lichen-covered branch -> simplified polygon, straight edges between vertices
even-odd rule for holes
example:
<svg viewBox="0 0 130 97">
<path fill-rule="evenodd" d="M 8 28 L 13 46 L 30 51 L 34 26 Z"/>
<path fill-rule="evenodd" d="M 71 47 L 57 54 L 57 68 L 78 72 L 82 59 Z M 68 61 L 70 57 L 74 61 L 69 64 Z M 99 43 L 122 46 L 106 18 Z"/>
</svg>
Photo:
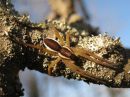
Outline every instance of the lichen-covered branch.
<svg viewBox="0 0 130 97">
<path fill-rule="evenodd" d="M 62 0 L 48 0 L 51 6 L 52 11 L 51 11 L 49 16 L 48 17 L 49 20 L 59 20 L 63 22 L 65 22 L 73 27 L 77 27 L 75 28 L 79 31 L 77 32 L 85 31 L 86 33 L 86 34 L 90 35 L 94 34 L 92 35 L 97 35 L 98 33 L 98 27 L 95 27 L 97 28 L 91 26 L 90 23 L 88 23 L 87 11 L 86 13 L 85 10 L 83 10 L 83 14 L 85 14 L 87 20 L 83 19 L 77 12 L 76 9 L 75 5 L 76 1 L 78 1 L 77 4 L 78 2 L 81 7 L 81 9 L 84 9 L 83 3 L 82 5 L 83 1 L 81 0 L 64 0 L 66 1 Z M 86 22 L 87 21 L 87 24 Z"/>
<path fill-rule="evenodd" d="M 30 70 L 34 70 L 47 74 L 47 70 L 50 63 L 50 61 L 54 60 L 54 57 L 49 55 L 45 53 L 40 52 L 39 50 L 24 46 L 22 43 L 18 42 L 19 41 L 26 43 L 35 45 L 39 44 L 42 48 L 43 44 L 42 43 L 44 37 L 48 36 L 50 37 L 55 33 L 51 31 L 51 25 L 53 24 L 64 36 L 66 32 L 69 31 L 71 35 L 71 45 L 73 48 L 78 47 L 84 48 L 89 50 L 101 57 L 115 63 L 119 70 L 120 71 L 113 70 L 99 65 L 101 64 L 96 64 L 96 63 L 80 57 L 81 61 L 78 65 L 83 69 L 86 73 L 91 74 L 95 77 L 93 78 L 98 78 L 99 80 L 87 78 L 83 77 L 76 73 L 71 71 L 71 69 L 66 67 L 62 62 L 57 66 L 53 68 L 52 72 L 52 76 L 63 76 L 68 79 L 71 79 L 82 80 L 88 83 L 91 82 L 99 84 L 103 84 L 109 87 L 130 87 L 129 80 L 130 82 L 130 77 L 129 73 L 130 69 L 129 64 L 127 64 L 127 60 L 126 56 L 125 51 L 120 42 L 119 39 L 114 39 L 108 36 L 109 35 L 87 36 L 87 34 L 82 30 L 79 34 L 79 31 L 75 28 L 56 20 L 50 21 L 46 21 L 42 23 L 35 24 L 29 21 L 28 17 L 26 16 L 21 16 L 14 10 L 12 6 L 8 0 L 4 0 L 6 2 L 0 1 L 0 53 L 0 93 L 1 97 L 18 97 L 22 95 L 23 95 L 23 91 L 22 86 L 19 80 L 18 73 L 20 70 L 24 70 L 25 67 L 29 68 Z"/>
</svg>

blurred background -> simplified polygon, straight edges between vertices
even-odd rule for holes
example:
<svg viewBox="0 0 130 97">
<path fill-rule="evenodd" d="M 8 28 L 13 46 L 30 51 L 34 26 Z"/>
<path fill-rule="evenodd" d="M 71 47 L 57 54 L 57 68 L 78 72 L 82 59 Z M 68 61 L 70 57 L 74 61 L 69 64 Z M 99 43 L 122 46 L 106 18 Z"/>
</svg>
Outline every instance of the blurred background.
<svg viewBox="0 0 130 97">
<path fill-rule="evenodd" d="M 25 89 L 24 93 L 24 97 L 82 97 L 129 97 L 130 93 L 130 89 L 121 89 L 115 88 L 117 89 L 108 88 L 102 85 L 88 84 L 82 81 L 68 80 L 62 77 L 51 77 L 47 75 L 34 71 L 31 71 L 27 69 L 25 69 L 24 73 L 22 70 L 19 74 L 22 82 L 24 90 Z M 120 37 L 123 46 L 127 48 L 130 48 L 130 38 L 129 40 L 130 32 L 130 26 L 129 28 L 130 22 L 130 8 L 129 3 L 130 5 L 130 0 L 79 0 L 73 0 L 74 8 L 71 9 L 75 9 L 74 13 L 78 14 L 80 17 L 82 19 L 93 28 L 98 28 L 98 32 L 102 33 L 107 32 L 110 36 L 115 37 Z M 55 18 L 55 14 L 52 15 L 53 11 L 55 11 L 53 6 L 54 5 L 55 5 L 60 1 L 64 2 L 63 6 L 63 8 L 68 0 L 12 0 L 13 3 L 16 10 L 20 12 L 22 14 L 27 14 L 30 16 L 30 20 L 33 22 L 39 22 L 43 21 L 49 17 L 47 16 L 54 16 L 51 18 Z M 59 16 L 61 15 L 60 13 Z"/>
</svg>

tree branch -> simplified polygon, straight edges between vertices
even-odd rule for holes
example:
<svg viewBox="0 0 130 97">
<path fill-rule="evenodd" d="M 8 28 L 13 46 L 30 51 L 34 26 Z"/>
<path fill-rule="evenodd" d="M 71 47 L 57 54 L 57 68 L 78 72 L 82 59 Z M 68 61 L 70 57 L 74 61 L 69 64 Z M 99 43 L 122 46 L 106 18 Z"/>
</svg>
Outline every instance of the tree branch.
<svg viewBox="0 0 130 97">
<path fill-rule="evenodd" d="M 78 65 L 88 74 L 89 74 L 93 75 L 93 79 L 83 77 L 73 72 L 62 63 L 58 63 L 60 64 L 58 66 L 53 68 L 52 76 L 63 76 L 68 79 L 71 79 L 82 80 L 88 83 L 91 82 L 98 84 L 103 84 L 109 87 L 130 87 L 129 83 L 130 79 L 130 77 L 129 73 L 130 69 L 129 64 L 126 64 L 127 60 L 124 49 L 121 45 L 119 39 L 113 39 L 107 35 L 103 35 L 93 36 L 92 37 L 85 35 L 83 30 L 80 34 L 79 31 L 72 27 L 61 22 L 56 20 L 50 21 L 46 21 L 42 23 L 35 24 L 29 21 L 28 17 L 26 16 L 20 16 L 13 8 L 8 0 L 4 0 L 6 2 L 0 1 L 0 28 L 1 26 L 0 33 L 0 95 L 3 97 L 12 97 L 10 96 L 17 97 L 23 95 L 23 89 L 21 89 L 22 86 L 19 80 L 18 73 L 20 70 L 24 70 L 25 67 L 29 68 L 30 70 L 34 70 L 47 74 L 47 70 L 50 63 L 54 58 L 53 57 L 43 53 L 39 52 L 39 50 L 24 46 L 24 45 L 17 41 L 23 41 L 21 42 L 32 44 L 34 45 L 39 44 L 42 46 L 42 42 L 44 37 L 49 36 L 50 33 L 53 34 L 51 25 L 54 25 L 59 31 L 65 35 L 66 32 L 69 31 L 71 35 L 71 46 L 75 47 L 79 46 L 83 48 L 86 48 L 90 50 L 100 56 L 104 58 L 117 64 L 117 66 L 121 71 L 119 72 L 99 65 L 94 62 L 89 61 L 84 59 L 80 57 L 81 61 Z M 124 69 L 122 68 L 125 67 Z"/>
</svg>

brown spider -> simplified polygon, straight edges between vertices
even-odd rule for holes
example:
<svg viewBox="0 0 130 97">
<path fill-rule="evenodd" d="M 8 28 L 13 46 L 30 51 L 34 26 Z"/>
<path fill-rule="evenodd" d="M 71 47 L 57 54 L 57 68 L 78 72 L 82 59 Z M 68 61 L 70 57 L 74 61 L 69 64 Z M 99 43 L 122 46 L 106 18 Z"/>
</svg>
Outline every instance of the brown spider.
<svg viewBox="0 0 130 97">
<path fill-rule="evenodd" d="M 70 33 L 68 32 L 66 33 L 66 37 L 65 41 L 64 39 L 59 31 L 54 27 L 52 28 L 56 38 L 58 38 L 59 41 L 58 41 L 55 39 L 49 38 L 45 38 L 43 39 L 43 43 L 44 47 L 38 46 L 40 45 L 35 45 L 24 43 L 20 41 L 17 39 L 18 42 L 22 44 L 29 47 L 33 48 L 38 49 L 43 52 L 45 53 L 46 52 L 51 55 L 57 57 L 54 61 L 51 61 L 50 65 L 48 67 L 48 74 L 51 75 L 52 70 L 53 66 L 58 64 L 58 62 L 62 61 L 65 65 L 65 66 L 69 68 L 74 72 L 81 75 L 81 76 L 89 78 L 94 80 L 97 79 L 98 81 L 102 81 L 101 80 L 90 73 L 86 71 L 85 71 L 78 66 L 77 67 L 76 63 L 79 58 L 79 56 L 87 59 L 103 66 L 113 69 L 117 69 L 118 68 L 114 67 L 114 63 L 113 63 L 102 58 L 98 56 L 92 52 L 88 50 L 82 48 L 76 47 L 70 47 Z"/>
</svg>

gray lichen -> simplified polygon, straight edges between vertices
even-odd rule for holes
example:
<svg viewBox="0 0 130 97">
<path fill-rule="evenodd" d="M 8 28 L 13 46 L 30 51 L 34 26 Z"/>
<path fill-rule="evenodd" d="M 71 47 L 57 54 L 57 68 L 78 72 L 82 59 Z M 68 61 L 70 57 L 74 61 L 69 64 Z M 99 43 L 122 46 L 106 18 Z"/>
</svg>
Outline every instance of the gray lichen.
<svg viewBox="0 0 130 97">
<path fill-rule="evenodd" d="M 7 10 L 6 15 L 7 13 L 6 17 L 4 12 L 0 14 L 1 28 L 0 32 L 1 30 L 0 36 L 2 40 L 0 40 L 5 42 L 5 44 L 1 44 L 3 43 L 1 42 L 0 46 L 6 45 L 4 49 L 0 48 L 6 52 L 4 54 L 2 50 L 1 52 L 0 50 L 2 63 L 6 60 L 2 59 L 6 55 L 9 60 L 7 61 L 11 62 L 9 64 L 13 64 L 9 71 L 12 72 L 14 71 L 11 69 L 16 67 L 20 70 L 24 70 L 25 67 L 42 72 L 43 73 L 47 73 L 48 67 L 50 63 L 54 60 L 55 60 L 55 56 L 51 56 L 46 53 L 47 52 L 42 52 L 39 50 L 22 45 L 18 42 L 15 41 L 15 39 L 18 39 L 23 42 L 35 45 L 40 44 L 41 48 L 43 45 L 43 40 L 44 38 L 53 36 L 54 32 L 51 30 L 52 28 L 51 24 L 55 26 L 58 31 L 62 33 L 64 37 L 67 32 L 69 32 L 71 36 L 70 40 L 71 42 L 71 47 L 81 47 L 89 50 L 93 52 L 99 56 L 112 62 L 117 63 L 117 68 L 119 65 L 119 70 L 124 68 L 120 68 L 121 67 L 123 66 L 125 61 L 126 61 L 123 47 L 121 45 L 119 40 L 118 39 L 114 39 L 108 36 L 109 35 L 88 36 L 84 30 L 79 32 L 77 29 L 70 26 L 66 24 L 56 20 L 50 21 L 46 21 L 42 23 L 37 24 L 33 23 L 30 22 L 28 16 L 10 16 Z M 122 80 L 124 76 L 118 76 L 118 73 L 114 70 L 101 66 L 100 65 L 83 58 L 79 57 L 80 61 L 82 62 L 77 64 L 87 73 L 92 74 L 96 77 L 104 81 L 106 83 L 103 83 L 99 81 L 94 80 L 94 83 L 99 83 L 108 85 L 112 86 L 116 86 L 116 83 L 119 87 L 122 83 Z M 87 82 L 93 82 L 93 80 L 91 79 L 85 78 L 74 72 L 73 72 L 61 62 L 59 62 L 58 65 L 53 68 L 52 72 L 52 76 L 63 76 L 66 78 L 70 79 L 72 78 L 78 80 L 83 80 Z M 4 65 L 7 69 L 8 68 L 7 64 L 2 64 L 3 67 Z M 20 90 L 16 92 L 18 92 L 22 93 L 22 89 L 20 92 Z M 16 90 L 11 88 L 15 93 Z M 115 81 L 114 85 L 109 85 L 113 83 Z M 18 85 L 19 89 L 22 87 Z M 8 88 L 6 87 L 2 87 L 6 89 L 4 91 Z M 18 75 L 16 74 L 15 76 L 14 72 L 14 77 Z M 15 84 L 20 84 L 20 82 L 19 82 Z M 12 76 L 13 75 L 9 75 L 9 77 Z M 7 70 L 4 67 L 5 71 Z M 8 86 L 11 87 L 11 85 Z"/>
<path fill-rule="evenodd" d="M 105 59 L 114 63 L 118 68 L 123 70 L 123 66 L 126 61 L 126 59 L 124 49 L 121 44 L 120 40 L 117 38 L 112 38 L 106 34 L 104 35 L 93 36 L 89 36 L 82 33 L 86 33 L 84 31 L 80 33 L 78 33 L 78 31 L 76 29 L 69 26 L 64 23 L 54 20 L 56 21 L 46 21 L 47 25 L 53 24 L 59 31 L 65 35 L 65 34 L 68 30 L 71 34 L 71 42 L 73 42 L 77 45 L 72 45 L 70 46 L 76 47 L 80 47 L 84 48 L 93 52 L 99 56 Z M 101 64 L 95 64 L 97 63 L 87 60 L 85 60 L 83 59 L 80 65 L 83 69 L 84 70 L 91 73 L 97 77 L 98 77 L 109 82 L 113 82 L 115 77 L 117 73 L 117 71 L 113 70 L 110 69 L 100 65 Z M 75 73 L 72 74 L 71 70 L 68 68 L 64 69 L 63 66 L 64 65 L 57 66 L 59 67 L 53 69 L 53 74 L 54 72 L 57 76 L 57 70 L 58 72 L 60 68 L 60 73 L 64 73 L 65 77 L 69 78 L 71 76 L 67 76 L 71 73 L 72 76 L 73 74 L 73 78 L 80 80 L 85 80 L 85 79 Z M 117 84 L 121 84 L 121 82 L 116 83 L 117 81 L 114 82 Z M 43 66 L 48 66 L 44 64 Z M 118 80 L 120 80 L 119 78 Z M 74 41 L 75 40 L 77 41 Z M 49 66 L 49 63 L 48 64 Z"/>
<path fill-rule="evenodd" d="M 29 17 L 25 15 L 26 16 L 20 16 L 17 11 L 15 11 L 10 1 L 12 0 L 1 0 L 0 3 L 0 28 L 1 26 L 0 33 L 0 97 L 1 95 L 5 97 L 9 95 L 17 97 L 23 95 L 23 90 L 18 76 L 18 72 L 26 67 L 32 70 L 36 70 L 40 72 L 48 74 L 47 73 L 48 67 L 50 63 L 54 60 L 55 60 L 55 56 L 51 56 L 46 53 L 41 52 L 41 51 L 30 47 L 26 47 L 26 46 L 16 41 L 17 39 L 25 43 L 34 44 L 32 45 L 40 44 L 41 48 L 43 45 L 43 39 L 54 34 L 54 33 L 51 29 L 51 25 L 54 25 L 58 30 L 60 32 L 65 36 L 65 33 L 68 32 L 71 34 L 71 47 L 80 47 L 84 48 L 93 52 L 97 55 L 116 64 L 117 67 L 122 70 L 124 65 L 127 60 L 124 49 L 121 44 L 119 40 L 120 39 L 114 39 L 108 36 L 109 35 L 88 36 L 88 30 L 83 30 L 77 29 L 83 26 L 79 24 L 76 24 L 75 28 L 59 21 L 55 20 L 51 21 L 49 20 L 42 23 L 35 24 L 35 23 L 30 22 Z M 83 58 L 82 59 L 79 55 L 79 58 L 82 62 L 77 64 L 81 67 L 87 73 L 95 75 L 93 76 L 100 79 L 102 81 L 91 79 L 85 78 L 74 72 L 73 72 L 61 62 L 60 61 L 56 67 L 55 65 L 52 71 L 52 76 L 63 76 L 68 79 L 85 80 L 83 81 L 104 84 L 110 87 L 129 87 L 130 85 L 129 83 L 130 81 L 129 73 L 130 69 L 126 68 L 125 67 L 126 72 L 124 74 L 124 71 L 118 72 L 114 70 L 105 67 Z M 128 76 L 125 75 L 127 74 Z M 128 78 L 123 78 L 126 77 Z"/>
<path fill-rule="evenodd" d="M 79 46 L 80 46 L 87 49 L 88 50 L 92 51 L 93 52 L 99 56 L 112 62 L 116 64 L 116 66 L 123 69 L 123 65 L 126 61 L 126 59 L 124 49 L 122 46 L 120 41 L 119 38 L 114 39 L 108 36 L 107 34 L 103 35 L 99 34 L 101 35 L 95 36 L 80 38 L 78 45 Z M 85 70 L 88 70 L 95 75 L 100 77 L 109 81 L 109 80 L 112 81 L 112 79 L 115 75 L 116 71 L 108 69 L 108 68 L 101 66 L 100 65 L 95 63 L 88 60 L 84 63 L 84 65 L 83 66 Z"/>
</svg>

